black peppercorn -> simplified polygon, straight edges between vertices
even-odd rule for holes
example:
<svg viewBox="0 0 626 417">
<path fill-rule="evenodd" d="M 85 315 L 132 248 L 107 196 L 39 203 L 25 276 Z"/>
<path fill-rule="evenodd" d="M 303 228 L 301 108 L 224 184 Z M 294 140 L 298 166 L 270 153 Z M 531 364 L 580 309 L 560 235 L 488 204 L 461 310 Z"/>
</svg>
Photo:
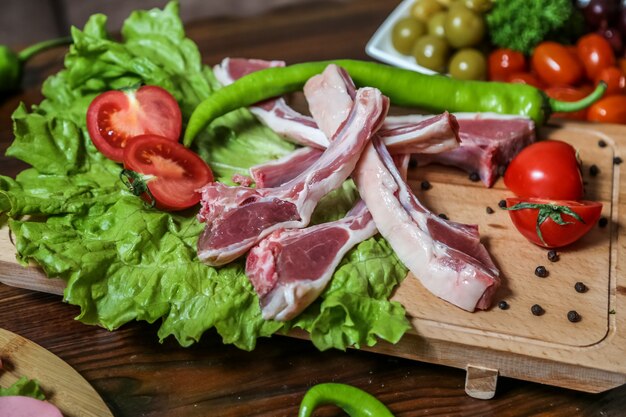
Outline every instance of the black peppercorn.
<svg viewBox="0 0 626 417">
<path fill-rule="evenodd" d="M 438 214 L 439 217 L 445 220 L 449 220 L 448 216 L 446 214 L 442 213 Z"/>
<path fill-rule="evenodd" d="M 602 228 L 606 227 L 608 223 L 608 219 L 605 217 L 601 217 L 598 221 L 598 226 Z"/>
<path fill-rule="evenodd" d="M 614 157 L 613 159 L 613 163 L 616 165 L 622 164 L 623 160 L 622 158 L 618 156 L 619 157 Z"/>
<path fill-rule="evenodd" d="M 606 147 L 607 145 L 607 144 L 604 140 L 600 139 L 598 142 L 598 146 L 602 148 Z"/>
<path fill-rule="evenodd" d="M 469 179 L 474 182 L 480 181 L 480 177 L 478 173 L 477 172 L 473 172 L 469 174 Z"/>
<path fill-rule="evenodd" d="M 426 180 L 425 180 L 421 182 L 420 186 L 422 190 L 428 190 L 433 187 L 432 186 L 430 182 Z"/>
<path fill-rule="evenodd" d="M 589 170 L 589 174 L 593 177 L 597 176 L 599 172 L 599 167 L 598 169 L 597 165 L 594 164 L 590 166 Z"/>
<path fill-rule="evenodd" d="M 545 267 L 540 265 L 541 266 L 537 266 L 535 270 L 535 274 L 537 277 L 544 278 L 548 276 L 548 271 Z"/>
<path fill-rule="evenodd" d="M 577 292 L 580 293 L 584 293 L 588 291 L 588 287 L 582 282 L 576 282 L 574 287 Z"/>
<path fill-rule="evenodd" d="M 534 304 L 531 308 L 531 310 L 532 314 L 536 316 L 540 316 L 544 314 L 545 312 L 545 311 L 540 305 L 536 304 Z"/>
<path fill-rule="evenodd" d="M 582 317 L 581 318 L 580 314 L 573 310 L 567 313 L 567 317 L 570 322 L 578 322 L 580 321 Z"/>
<path fill-rule="evenodd" d="M 486 209 L 486 213 L 489 214 L 493 214 L 494 212 L 494 211 L 491 207 L 487 206 Z"/>
<path fill-rule="evenodd" d="M 559 259 L 559 255 L 556 250 L 551 250 L 547 252 L 547 257 L 550 262 L 557 262 Z"/>
<path fill-rule="evenodd" d="M 505 301 L 503 300 L 498 303 L 498 307 L 503 310 L 507 310 L 509 308 L 509 304 Z"/>
<path fill-rule="evenodd" d="M 501 200 L 498 202 L 498 206 L 501 208 L 505 208 L 507 207 L 506 202 L 506 200 Z"/>
</svg>

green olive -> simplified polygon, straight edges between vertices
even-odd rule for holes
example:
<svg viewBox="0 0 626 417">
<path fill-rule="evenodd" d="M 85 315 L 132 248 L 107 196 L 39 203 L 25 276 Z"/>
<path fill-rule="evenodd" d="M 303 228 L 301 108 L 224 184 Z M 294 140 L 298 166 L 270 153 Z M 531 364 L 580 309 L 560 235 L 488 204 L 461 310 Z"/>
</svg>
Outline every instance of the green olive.
<svg viewBox="0 0 626 417">
<path fill-rule="evenodd" d="M 482 40 L 485 33 L 485 23 L 483 17 L 477 13 L 469 9 L 460 3 L 456 3 L 449 9 L 445 24 L 445 33 L 449 43 L 454 48 L 463 48 L 478 45 Z"/>
<path fill-rule="evenodd" d="M 431 70 L 439 72 L 445 71 L 449 52 L 449 46 L 445 39 L 434 35 L 425 35 L 417 40 L 412 52 L 417 64 Z"/>
<path fill-rule="evenodd" d="M 397 21 L 393 27 L 392 32 L 392 44 L 395 49 L 402 54 L 409 55 L 417 39 L 421 37 L 426 32 L 426 28 L 425 24 L 410 17 L 406 17 Z"/>
<path fill-rule="evenodd" d="M 493 0 L 464 0 L 464 5 L 468 8 L 478 13 L 484 13 L 488 11 L 492 8 L 493 4 Z"/>
<path fill-rule="evenodd" d="M 432 16 L 428 22 L 427 27 L 428 25 L 428 34 L 446 38 L 445 37 L 445 24 L 447 17 L 447 11 L 440 11 Z"/>
<path fill-rule="evenodd" d="M 425 23 L 436 13 L 443 10 L 443 6 L 436 0 L 416 0 L 411 8 L 411 16 L 417 20 L 421 21 Z"/>
<path fill-rule="evenodd" d="M 457 51 L 452 57 L 449 64 L 449 72 L 452 77 L 463 80 L 482 80 L 486 79 L 487 71 L 487 61 L 485 55 L 476 49 L 470 48 L 465 48 Z"/>
</svg>

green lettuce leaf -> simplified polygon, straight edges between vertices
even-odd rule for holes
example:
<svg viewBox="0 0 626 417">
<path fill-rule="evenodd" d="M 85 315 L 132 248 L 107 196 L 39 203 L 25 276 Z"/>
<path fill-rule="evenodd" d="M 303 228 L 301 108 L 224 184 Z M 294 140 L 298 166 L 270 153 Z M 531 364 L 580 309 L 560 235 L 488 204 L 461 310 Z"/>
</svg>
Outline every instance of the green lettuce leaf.
<svg viewBox="0 0 626 417">
<path fill-rule="evenodd" d="M 22 377 L 12 385 L 6 388 L 0 387 L 0 396 L 25 396 L 30 397 L 41 400 L 45 400 L 45 395 L 41 389 L 39 385 L 38 381 L 29 379 L 25 377 Z"/>
<path fill-rule="evenodd" d="M 198 341 L 208 329 L 215 329 L 226 342 L 247 350 L 254 349 L 257 339 L 296 328 L 305 329 L 318 349 L 373 345 L 379 338 L 395 343 L 409 327 L 403 307 L 387 300 L 392 290 L 407 273 L 383 238 L 377 237 L 360 244 L 345 257 L 322 297 L 295 320 L 287 323 L 263 320 L 257 295 L 245 275 L 242 260 L 220 268 L 212 268 L 197 260 L 196 242 L 204 226 L 196 220 L 194 209 L 174 214 L 151 209 L 125 189 L 119 178 L 121 166 L 103 157 L 92 144 L 85 127 L 86 109 L 93 98 L 102 91 L 146 84 L 160 85 L 178 100 L 185 122 L 196 105 L 219 87 L 211 70 L 203 65 L 196 45 L 186 37 L 178 13 L 178 3 L 172 2 L 162 10 L 136 11 L 125 22 L 118 42 L 106 32 L 106 16 L 93 15 L 82 31 L 73 27 L 74 44 L 65 59 L 65 69 L 50 77 L 43 85 L 44 100 L 30 110 L 20 105 L 13 115 L 15 140 L 6 153 L 33 165 L 13 179 L 0 176 L 0 212 L 7 214 L 16 245 L 18 260 L 25 264 L 37 262 L 49 277 L 60 277 L 67 282 L 63 300 L 80 307 L 79 320 L 113 330 L 133 320 L 160 322 L 158 338 L 174 336 L 183 347 Z M 256 120 L 247 109 L 241 109 L 221 117 L 196 139 L 196 151 L 211 165 L 218 180 L 229 183 L 233 174 L 247 174 L 248 167 L 285 155 L 295 148 Z M 314 223 L 338 219 L 350 209 L 358 194 L 349 180 L 344 186 L 325 197 L 314 214 Z"/>
</svg>

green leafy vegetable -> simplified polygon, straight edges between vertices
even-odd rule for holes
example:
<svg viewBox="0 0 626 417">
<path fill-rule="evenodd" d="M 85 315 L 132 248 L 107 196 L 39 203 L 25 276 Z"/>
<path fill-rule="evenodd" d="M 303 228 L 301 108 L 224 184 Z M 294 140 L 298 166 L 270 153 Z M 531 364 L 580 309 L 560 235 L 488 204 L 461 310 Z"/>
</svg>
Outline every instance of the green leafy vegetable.
<svg viewBox="0 0 626 417">
<path fill-rule="evenodd" d="M 307 331 L 316 347 L 323 349 L 375 344 L 378 337 L 395 343 L 409 327 L 403 307 L 387 298 L 407 272 L 384 240 L 376 237 L 361 244 L 346 256 L 324 295 L 298 318 L 288 323 L 263 320 L 255 291 L 245 275 L 243 260 L 220 268 L 211 268 L 196 259 L 196 241 L 204 226 L 196 220 L 194 211 L 173 214 L 151 209 L 127 190 L 119 178 L 121 167 L 103 157 L 92 144 L 85 127 L 86 109 L 93 98 L 102 91 L 144 83 L 163 86 L 179 101 L 185 122 L 196 105 L 219 87 L 210 69 L 202 65 L 196 45 L 185 37 L 176 2 L 168 4 L 163 10 L 139 11 L 132 14 L 123 25 L 121 42 L 113 41 L 106 32 L 106 17 L 95 14 L 82 31 L 72 28 L 74 43 L 65 60 L 65 69 L 45 81 L 43 88 L 44 100 L 30 111 L 22 105 L 13 113 L 15 141 L 6 152 L 33 165 L 14 179 L 0 176 L 0 212 L 7 213 L 21 263 L 38 262 L 49 277 L 59 277 L 67 281 L 64 300 L 81 308 L 79 320 L 114 330 L 132 320 L 160 321 L 159 338 L 173 336 L 185 347 L 199 340 L 206 331 L 214 327 L 224 340 L 243 349 L 253 349 L 257 339 L 297 327 Z M 284 155 L 295 148 L 262 125 L 244 108 L 217 119 L 195 142 L 196 150 L 212 167 L 217 179 L 228 183 L 233 173 L 245 174 L 250 166 Z M 313 217 L 318 222 L 342 217 L 356 199 L 354 184 L 348 182 L 324 199 Z"/>
<path fill-rule="evenodd" d="M 40 400 L 45 400 L 45 396 L 39 384 L 36 380 L 32 380 L 25 377 L 22 377 L 12 385 L 6 388 L 0 387 L 0 396 L 25 396 L 34 398 Z"/>
<path fill-rule="evenodd" d="M 519 51 L 527 55 L 531 54 L 534 47 L 543 40 L 550 39 L 567 42 L 580 36 L 584 28 L 584 22 L 581 14 L 574 6 L 572 0 L 509 0 L 494 2 L 492 10 L 485 15 L 492 43 L 500 47 L 508 48 Z"/>
</svg>

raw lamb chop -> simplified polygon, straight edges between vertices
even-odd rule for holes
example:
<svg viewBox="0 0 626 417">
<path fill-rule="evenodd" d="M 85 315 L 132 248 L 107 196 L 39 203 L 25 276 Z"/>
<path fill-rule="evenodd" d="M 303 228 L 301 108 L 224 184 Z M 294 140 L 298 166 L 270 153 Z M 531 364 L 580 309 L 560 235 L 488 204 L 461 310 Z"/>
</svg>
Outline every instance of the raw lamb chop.
<svg viewBox="0 0 626 417">
<path fill-rule="evenodd" d="M 391 157 L 382 142 L 376 136 L 365 150 L 353 175 L 360 194 L 370 211 L 380 233 L 390 244 L 400 259 L 431 293 L 465 310 L 485 309 L 490 306 L 492 297 L 499 285 L 499 273 L 485 248 L 480 242 L 476 226 L 458 224 L 439 218 L 424 207 L 403 180 L 394 165 Z"/>
<path fill-rule="evenodd" d="M 202 207 L 198 216 L 200 221 L 205 221 L 207 225 L 198 242 L 198 255 L 200 260 L 215 266 L 230 262 L 243 254 L 261 239 L 275 230 L 282 228 L 301 228 L 307 226 L 314 208 L 323 196 L 343 183 L 352 172 L 363 149 L 380 126 L 386 115 L 389 105 L 388 100 L 376 89 L 366 87 L 358 90 L 354 104 L 346 121 L 337 132 L 330 145 L 320 158 L 308 169 L 289 182 L 277 188 L 263 188 L 229 187 L 220 183 L 212 183 L 202 188 Z"/>
</svg>

